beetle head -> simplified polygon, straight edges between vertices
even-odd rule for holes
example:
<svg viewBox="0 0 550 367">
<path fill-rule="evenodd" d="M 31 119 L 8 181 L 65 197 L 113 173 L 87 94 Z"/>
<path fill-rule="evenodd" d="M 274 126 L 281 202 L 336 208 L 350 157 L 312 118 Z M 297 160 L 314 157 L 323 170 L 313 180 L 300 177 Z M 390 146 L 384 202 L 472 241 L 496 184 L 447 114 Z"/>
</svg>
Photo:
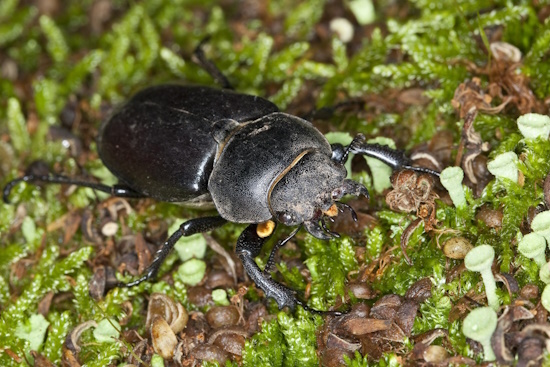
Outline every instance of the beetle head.
<svg viewBox="0 0 550 367">
<path fill-rule="evenodd" d="M 328 239 L 337 235 L 326 227 L 325 218 L 337 215 L 344 205 L 337 201 L 347 194 L 368 196 L 368 192 L 364 186 L 346 178 L 347 173 L 342 163 L 334 160 L 324 154 L 316 152 L 310 152 L 302 157 L 276 184 L 270 193 L 269 206 L 277 221 L 289 226 L 303 224 L 309 233 L 320 239 Z"/>
</svg>

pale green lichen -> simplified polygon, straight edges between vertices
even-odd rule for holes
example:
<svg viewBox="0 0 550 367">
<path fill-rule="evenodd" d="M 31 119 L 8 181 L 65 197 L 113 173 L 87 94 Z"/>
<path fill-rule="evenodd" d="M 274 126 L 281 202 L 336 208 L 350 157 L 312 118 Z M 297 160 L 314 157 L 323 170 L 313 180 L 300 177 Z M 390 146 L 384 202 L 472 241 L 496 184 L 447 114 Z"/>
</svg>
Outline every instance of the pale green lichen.
<svg viewBox="0 0 550 367">
<path fill-rule="evenodd" d="M 518 251 L 523 255 L 529 258 L 534 260 L 541 269 L 546 263 L 545 251 L 546 249 L 546 242 L 545 238 L 538 234 L 533 232 L 525 235 L 518 245 Z"/>
<path fill-rule="evenodd" d="M 487 165 L 488 171 L 498 178 L 503 178 L 508 179 L 516 183 L 518 182 L 518 176 L 519 176 L 517 164 L 518 159 L 517 155 L 513 152 L 507 152 L 501 154 L 497 156 L 491 161 Z"/>
<path fill-rule="evenodd" d="M 544 289 L 541 296 L 541 302 L 544 308 L 548 311 L 550 311 L 550 285 L 547 284 Z"/>
<path fill-rule="evenodd" d="M 545 238 L 548 244 L 550 244 L 550 211 L 545 211 L 536 215 L 533 219 L 531 223 L 531 227 L 533 232 Z"/>
<path fill-rule="evenodd" d="M 520 131 L 525 138 L 534 139 L 540 137 L 544 139 L 547 139 L 550 133 L 550 116 L 533 113 L 529 113 L 519 117 L 517 120 L 518 127 Z"/>
<path fill-rule="evenodd" d="M 93 335 L 97 342 L 102 343 L 113 343 L 119 338 L 120 334 L 120 329 L 121 331 L 120 325 L 116 320 L 112 319 L 103 319 L 96 324 L 98 325 L 94 328 Z"/>
<path fill-rule="evenodd" d="M 480 273 L 485 287 L 485 291 L 489 306 L 495 310 L 499 309 L 500 301 L 496 293 L 496 282 L 491 269 L 495 255 L 494 249 L 489 245 L 480 245 L 469 251 L 464 260 L 464 264 L 468 270 L 478 272 Z"/>
<path fill-rule="evenodd" d="M 464 320 L 462 329 L 465 336 L 478 342 L 482 345 L 484 353 L 484 361 L 494 361 L 496 357 L 491 345 L 491 338 L 497 326 L 497 314 L 491 307 L 481 307 L 471 311 Z"/>
<path fill-rule="evenodd" d="M 190 259 L 182 264 L 178 269 L 177 275 L 180 280 L 184 283 L 188 285 L 193 286 L 197 284 L 201 281 L 204 276 L 206 269 L 206 264 L 204 261 L 197 259 Z"/>
<path fill-rule="evenodd" d="M 177 242 L 174 247 L 181 261 L 186 261 L 193 258 L 199 259 L 203 259 L 206 252 L 207 246 L 206 240 L 203 235 L 199 233 L 191 236 L 185 236 L 181 238 Z M 179 227 L 180 223 L 176 223 L 176 224 L 170 227 L 169 233 L 174 233 Z"/>
<path fill-rule="evenodd" d="M 32 314 L 30 318 L 23 323 L 19 324 L 15 330 L 15 336 L 22 339 L 27 340 L 29 343 L 30 350 L 38 351 L 42 345 L 44 341 L 47 329 L 50 323 L 45 319 L 43 315 L 39 314 Z"/>
<path fill-rule="evenodd" d="M 441 184 L 446 188 L 450 196 L 453 203 L 457 208 L 461 208 L 466 206 L 466 200 L 462 183 L 464 176 L 463 170 L 459 167 L 447 167 L 441 172 L 440 179 Z"/>
<path fill-rule="evenodd" d="M 212 291 L 212 299 L 216 305 L 225 306 L 229 305 L 230 303 L 227 296 L 227 292 L 223 289 L 216 289 Z"/>
</svg>

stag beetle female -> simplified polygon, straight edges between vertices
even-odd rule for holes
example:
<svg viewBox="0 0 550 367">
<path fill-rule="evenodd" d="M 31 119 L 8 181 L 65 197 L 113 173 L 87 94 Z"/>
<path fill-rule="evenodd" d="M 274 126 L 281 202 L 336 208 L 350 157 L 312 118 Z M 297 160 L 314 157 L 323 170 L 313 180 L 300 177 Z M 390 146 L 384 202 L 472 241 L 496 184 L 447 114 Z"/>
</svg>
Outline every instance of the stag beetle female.
<svg viewBox="0 0 550 367">
<path fill-rule="evenodd" d="M 438 174 L 425 168 L 411 167 L 410 161 L 403 153 L 375 144 L 366 144 L 362 135 L 358 135 L 348 147 L 337 144 L 331 146 L 322 134 L 308 121 L 282 112 L 272 103 L 265 99 L 228 90 L 202 86 L 160 85 L 140 91 L 124 106 L 102 125 L 98 139 L 98 151 L 103 162 L 122 183 L 113 187 L 94 183 L 78 181 L 62 176 L 44 176 L 28 175 L 11 181 L 4 189 L 4 199 L 7 203 L 11 188 L 20 181 L 32 182 L 65 183 L 88 187 L 122 197 L 151 197 L 161 201 L 198 203 L 213 202 L 220 216 L 195 218 L 183 223 L 178 230 L 169 237 L 143 276 L 124 286 L 132 286 L 155 277 L 162 262 L 180 237 L 211 230 L 229 221 L 250 224 L 239 237 L 236 250 L 248 275 L 268 297 L 274 298 L 280 308 L 287 306 L 293 310 L 297 303 L 307 308 L 295 295 L 291 289 L 273 280 L 268 272 L 260 270 L 254 260 L 278 223 L 298 227 L 291 236 L 279 243 L 270 255 L 269 264 L 277 248 L 285 244 L 303 225 L 310 234 L 323 240 L 337 235 L 325 226 L 324 218 L 334 216 L 344 208 L 352 209 L 338 201 L 345 195 L 368 195 L 367 189 L 362 185 L 346 178 L 345 162 L 349 153 L 359 154 L 376 157 L 396 170 L 405 168 Z"/>
</svg>

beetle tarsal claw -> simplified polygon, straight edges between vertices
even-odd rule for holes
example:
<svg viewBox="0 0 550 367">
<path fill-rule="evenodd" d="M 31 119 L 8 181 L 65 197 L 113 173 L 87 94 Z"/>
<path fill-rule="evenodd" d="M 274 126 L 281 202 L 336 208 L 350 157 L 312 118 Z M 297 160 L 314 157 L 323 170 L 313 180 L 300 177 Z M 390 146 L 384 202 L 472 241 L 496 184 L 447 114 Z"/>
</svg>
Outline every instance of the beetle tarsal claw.
<svg viewBox="0 0 550 367">
<path fill-rule="evenodd" d="M 273 232 L 275 228 L 275 222 L 271 220 L 269 220 L 258 224 L 256 229 L 257 235 L 261 238 L 265 238 L 271 235 Z"/>
<path fill-rule="evenodd" d="M 344 181 L 343 190 L 343 195 L 349 194 L 348 195 L 358 196 L 362 195 L 369 199 L 369 195 L 368 191 L 365 186 L 359 183 L 349 179 L 345 179 Z"/>
<path fill-rule="evenodd" d="M 310 234 L 319 239 L 324 240 L 328 240 L 332 238 L 333 236 L 325 231 L 324 231 L 320 224 L 314 221 L 308 221 L 303 223 L 306 229 Z"/>
</svg>

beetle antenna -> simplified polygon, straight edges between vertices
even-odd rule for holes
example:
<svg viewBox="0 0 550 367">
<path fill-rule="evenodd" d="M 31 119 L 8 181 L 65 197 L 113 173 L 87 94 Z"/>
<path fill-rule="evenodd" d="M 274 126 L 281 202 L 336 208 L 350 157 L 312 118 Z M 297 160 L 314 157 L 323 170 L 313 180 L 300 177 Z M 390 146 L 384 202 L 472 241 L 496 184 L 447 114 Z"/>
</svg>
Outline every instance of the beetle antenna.
<svg viewBox="0 0 550 367">
<path fill-rule="evenodd" d="M 349 205 L 341 202 L 338 202 L 336 203 L 339 209 L 343 212 L 343 211 L 342 207 L 350 211 L 350 213 L 354 222 L 357 222 L 358 218 L 356 213 L 354 209 Z"/>
</svg>

